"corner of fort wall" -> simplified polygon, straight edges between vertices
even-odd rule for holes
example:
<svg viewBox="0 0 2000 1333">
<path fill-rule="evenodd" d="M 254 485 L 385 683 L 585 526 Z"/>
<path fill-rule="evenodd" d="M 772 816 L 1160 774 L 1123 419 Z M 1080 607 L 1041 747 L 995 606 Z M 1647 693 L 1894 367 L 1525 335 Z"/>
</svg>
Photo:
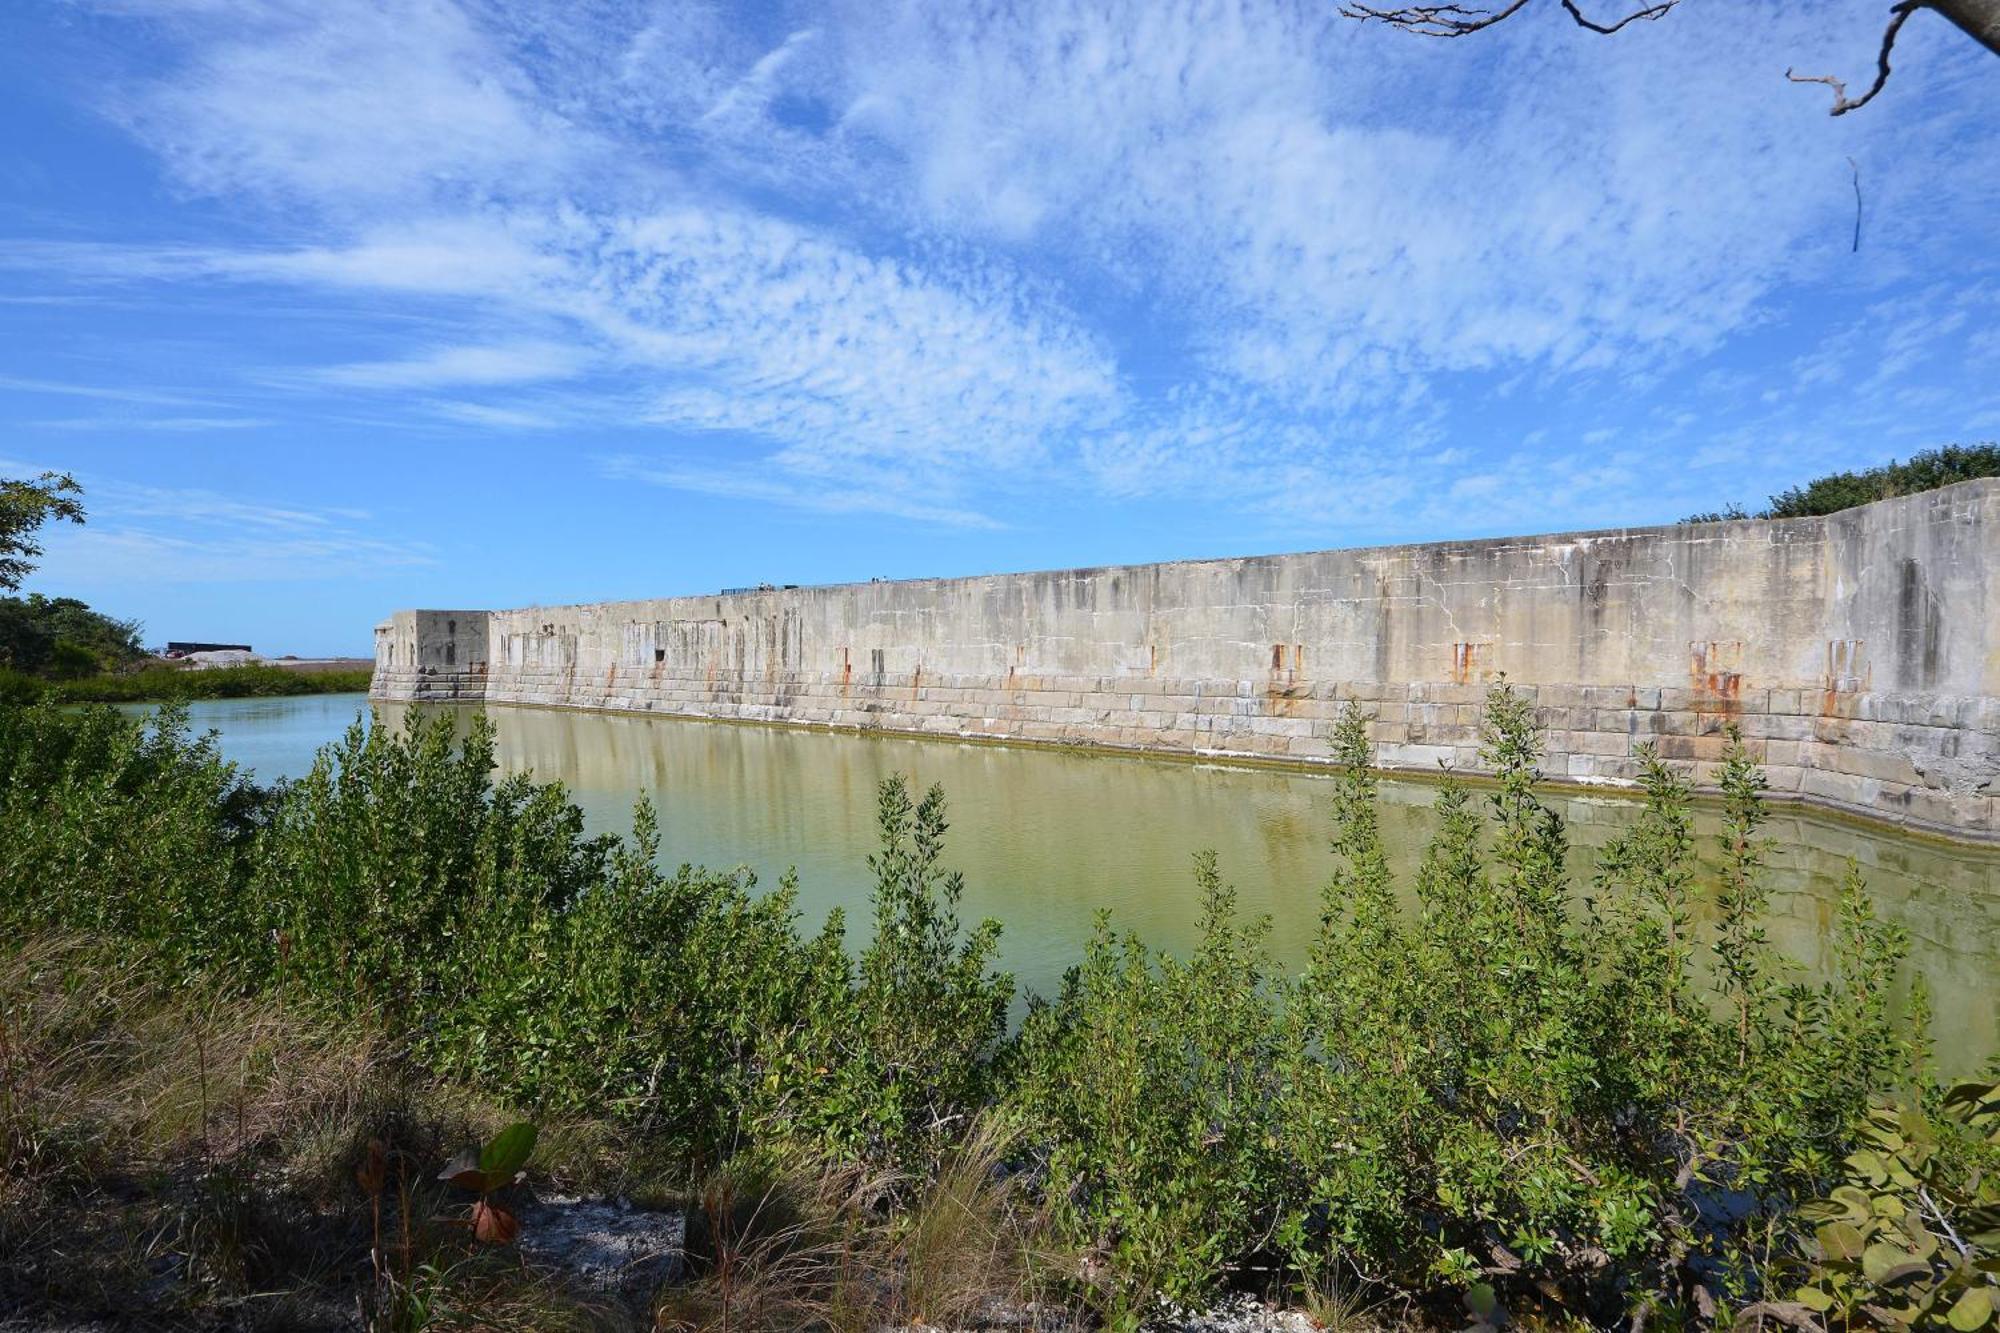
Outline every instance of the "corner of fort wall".
<svg viewBox="0 0 2000 1333">
<path fill-rule="evenodd" d="M 830 586 L 498 611 L 401 610 L 377 627 L 375 696 L 388 699 L 479 700 L 983 739 L 1315 763 L 1329 763 L 1331 725 L 1350 700 L 1371 711 L 1379 761 L 1389 769 L 1479 771 L 1478 726 L 1484 694 L 1502 678 L 1531 697 L 1547 736 L 1546 772 L 1568 783 L 1625 786 L 1637 777 L 1636 745 L 1649 741 L 1705 784 L 1737 727 L 1780 797 L 1957 837 L 2000 841 L 2000 480 L 1982 480 L 1873 504 L 1823 518 L 1741 521 L 1133 566 Z"/>
</svg>

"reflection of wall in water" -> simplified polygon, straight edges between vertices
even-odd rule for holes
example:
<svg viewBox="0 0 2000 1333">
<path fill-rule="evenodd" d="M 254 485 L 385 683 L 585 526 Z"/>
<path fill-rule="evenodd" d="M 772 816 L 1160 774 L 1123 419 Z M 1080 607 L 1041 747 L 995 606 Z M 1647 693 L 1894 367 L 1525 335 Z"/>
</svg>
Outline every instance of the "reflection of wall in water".
<svg viewBox="0 0 2000 1333">
<path fill-rule="evenodd" d="M 1273 950 L 1288 963 L 1300 962 L 1319 914 L 1319 892 L 1331 865 L 1327 778 L 1314 774 L 1133 758 L 563 711 L 494 707 L 501 766 L 565 781 L 599 830 L 627 828 L 631 805 L 643 790 L 661 809 L 667 863 L 751 864 L 767 887 L 790 865 L 801 869 L 801 909 L 813 925 L 835 904 L 846 908 L 851 926 L 865 922 L 876 782 L 893 771 L 944 784 L 951 803 L 950 864 L 966 872 L 966 916 L 994 915 L 1006 923 L 1005 962 L 1029 985 L 1047 992 L 1077 955 L 1095 909 L 1113 908 L 1117 924 L 1166 947 L 1186 947 L 1195 917 L 1190 854 L 1213 846 L 1249 913 L 1274 917 Z M 1941 1046 L 1972 1061 L 1999 1047 L 1991 959 L 2000 956 L 2000 850 L 1943 846 L 1788 810 L 1769 822 L 1775 939 L 1789 954 L 1817 967 L 1848 858 L 1856 859 L 1882 914 L 1912 932 L 1912 968 L 1924 972 L 1937 998 Z M 1429 833 L 1432 786 L 1385 782 L 1383 824 L 1400 880 L 1408 886 Z M 1554 801 L 1570 824 L 1575 883 L 1587 886 L 1593 853 L 1632 818 L 1630 801 L 1579 796 Z M 1697 817 L 1703 854 L 1713 849 L 1714 815 Z M 402 708 L 379 704 L 392 724 Z"/>
</svg>

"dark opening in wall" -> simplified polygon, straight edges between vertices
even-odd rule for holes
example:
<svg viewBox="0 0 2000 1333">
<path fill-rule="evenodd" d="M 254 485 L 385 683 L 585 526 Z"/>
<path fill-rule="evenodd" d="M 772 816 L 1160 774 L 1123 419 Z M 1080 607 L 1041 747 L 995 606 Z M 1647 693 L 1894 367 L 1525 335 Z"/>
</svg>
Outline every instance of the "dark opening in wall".
<svg viewBox="0 0 2000 1333">
<path fill-rule="evenodd" d="M 455 665 L 455 643 L 447 643 L 445 650 L 445 661 L 447 665 Z"/>
<path fill-rule="evenodd" d="M 885 674 L 885 653 L 882 648 L 871 649 L 871 670 L 878 676 Z"/>
<path fill-rule="evenodd" d="M 1285 644 L 1273 644 L 1271 658 L 1271 670 L 1283 670 L 1285 659 Z"/>
<path fill-rule="evenodd" d="M 448 619 L 447 624 L 447 631 L 448 635 L 455 636 L 456 630 L 456 623 L 455 619 Z"/>
<path fill-rule="evenodd" d="M 664 648 L 658 648 L 656 647 L 653 652 L 653 659 L 656 663 L 663 663 L 666 655 Z"/>
</svg>

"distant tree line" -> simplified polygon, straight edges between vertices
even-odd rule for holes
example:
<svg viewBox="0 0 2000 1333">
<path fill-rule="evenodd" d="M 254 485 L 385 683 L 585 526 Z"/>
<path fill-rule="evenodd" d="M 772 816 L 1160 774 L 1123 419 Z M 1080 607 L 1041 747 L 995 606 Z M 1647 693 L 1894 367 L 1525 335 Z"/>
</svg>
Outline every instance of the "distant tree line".
<svg viewBox="0 0 2000 1333">
<path fill-rule="evenodd" d="M 1887 498 L 1918 493 L 1977 478 L 2000 476 L 2000 444 L 1989 442 L 1972 445 L 1950 445 L 1918 453 L 1903 462 L 1893 461 L 1874 468 L 1829 474 L 1771 497 L 1768 507 L 1753 514 L 1733 502 L 1722 510 L 1692 514 L 1681 522 L 1696 523 L 1754 518 L 1765 519 L 1822 516 Z"/>
<path fill-rule="evenodd" d="M 126 668 L 146 656 L 139 642 L 142 627 L 138 621 L 116 619 L 94 610 L 78 599 L 31 594 L 25 598 L 0 597 L 0 665 L 22 673 L 56 679 L 72 679 Z"/>
</svg>

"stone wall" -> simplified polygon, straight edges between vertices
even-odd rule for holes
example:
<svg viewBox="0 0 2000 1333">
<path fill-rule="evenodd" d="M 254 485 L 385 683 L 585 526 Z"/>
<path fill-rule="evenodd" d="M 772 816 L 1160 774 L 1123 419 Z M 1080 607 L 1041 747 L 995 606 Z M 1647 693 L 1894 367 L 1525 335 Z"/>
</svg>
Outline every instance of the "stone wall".
<svg viewBox="0 0 2000 1333">
<path fill-rule="evenodd" d="M 377 629 L 379 697 L 458 698 L 1035 742 L 1324 763 L 1332 721 L 1349 699 L 1368 707 L 1384 767 L 1477 769 L 1477 724 L 1483 694 L 1501 676 L 1532 694 L 1548 733 L 1550 776 L 1579 783 L 1629 783 L 1639 740 L 1709 776 L 1728 724 L 1740 724 L 1778 795 L 1962 837 L 2000 838 L 2000 481 L 1978 481 L 1815 519 L 1737 522 L 953 579 L 890 582 L 488 612 L 402 611 Z"/>
<path fill-rule="evenodd" d="M 409 610 L 396 612 L 375 628 L 375 667 L 370 689 L 373 697 L 404 700 L 477 701 L 486 698 L 490 612 L 473 610 Z"/>
</svg>

